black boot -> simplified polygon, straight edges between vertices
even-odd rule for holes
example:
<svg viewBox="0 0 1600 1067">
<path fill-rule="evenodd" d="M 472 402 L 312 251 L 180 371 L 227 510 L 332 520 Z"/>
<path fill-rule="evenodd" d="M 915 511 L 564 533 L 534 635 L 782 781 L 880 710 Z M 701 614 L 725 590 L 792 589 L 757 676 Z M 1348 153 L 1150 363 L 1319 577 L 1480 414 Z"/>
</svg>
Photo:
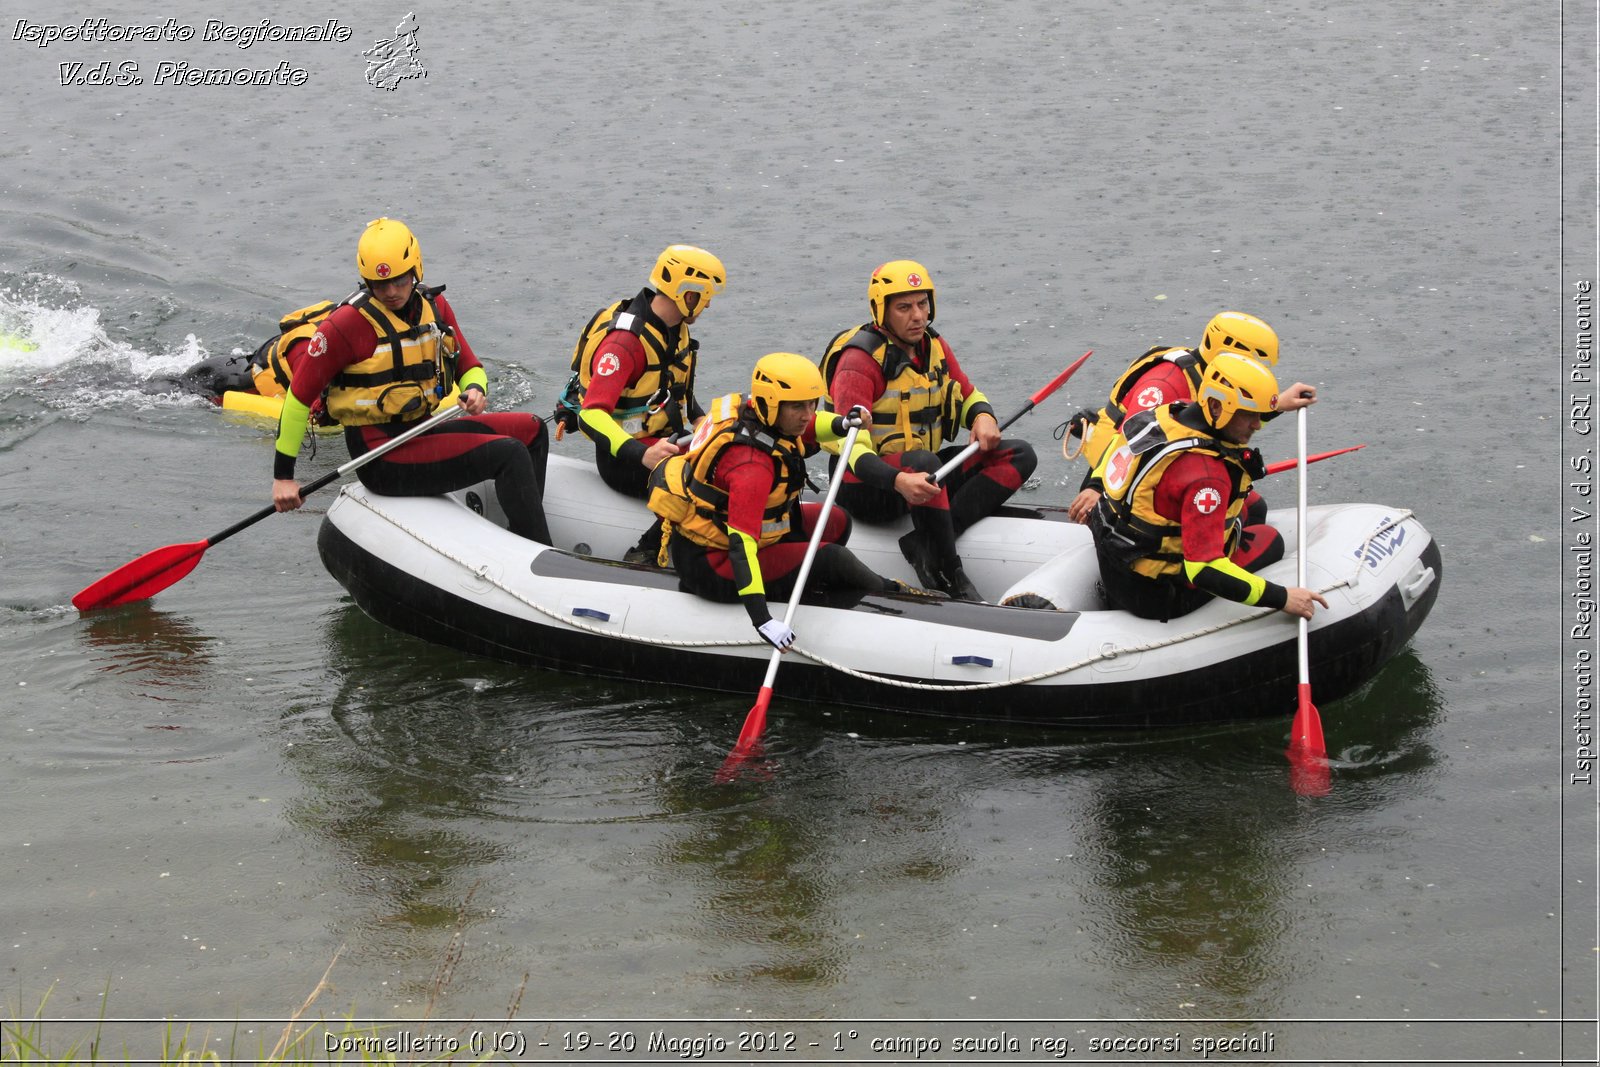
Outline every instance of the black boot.
<svg viewBox="0 0 1600 1067">
<path fill-rule="evenodd" d="M 944 591 L 951 599 L 982 603 L 982 598 L 964 573 L 959 557 L 954 550 L 954 539 L 948 511 L 937 511 L 930 514 L 930 529 L 916 529 L 899 539 L 900 550 L 914 568 L 923 588 Z"/>
<path fill-rule="evenodd" d="M 923 509 L 927 521 L 926 530 L 937 575 L 936 588 L 945 592 L 954 600 L 982 602 L 978 592 L 965 574 L 955 544 L 956 535 L 953 512 L 944 510 Z"/>
<path fill-rule="evenodd" d="M 948 595 L 941 590 L 929 588 L 921 588 L 897 579 L 885 579 L 883 592 L 893 595 L 918 597 L 941 600 L 948 599 Z"/>
<path fill-rule="evenodd" d="M 661 522 L 659 519 L 644 531 L 636 545 L 624 554 L 623 562 L 633 564 L 645 564 L 659 567 L 658 554 L 661 548 L 661 539 L 662 531 Z"/>
<path fill-rule="evenodd" d="M 958 562 L 954 567 L 948 567 L 941 572 L 942 581 L 939 587 L 954 600 L 980 603 L 984 602 L 975 587 L 965 574 L 963 569 Z"/>
<path fill-rule="evenodd" d="M 914 530 L 901 537 L 898 542 L 903 555 L 915 570 L 919 585 L 925 589 L 933 589 L 942 588 L 940 572 L 935 561 L 933 549 L 927 537 L 921 530 Z"/>
</svg>

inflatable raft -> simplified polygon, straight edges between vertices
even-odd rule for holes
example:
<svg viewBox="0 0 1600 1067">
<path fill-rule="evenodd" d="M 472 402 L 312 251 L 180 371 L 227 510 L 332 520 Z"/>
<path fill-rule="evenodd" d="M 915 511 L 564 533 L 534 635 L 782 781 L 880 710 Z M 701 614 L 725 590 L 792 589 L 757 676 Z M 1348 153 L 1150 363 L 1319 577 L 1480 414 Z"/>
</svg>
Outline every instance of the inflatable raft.
<svg viewBox="0 0 1600 1067">
<path fill-rule="evenodd" d="M 1099 599 L 1094 549 L 1087 528 L 1066 522 L 1063 509 L 1013 507 L 972 527 L 958 542 L 967 573 L 993 605 L 894 595 L 809 595 L 794 615 L 798 644 L 784 659 L 781 696 L 921 714 L 1048 725 L 1140 727 L 1287 715 L 1296 707 L 1296 621 L 1286 614 L 1219 601 L 1163 624 L 1104 608 Z M 318 535 L 324 565 L 370 616 L 396 629 L 473 654 L 543 668 L 751 695 L 759 688 L 771 649 L 756 636 L 741 606 L 715 604 L 678 590 L 673 572 L 618 562 L 651 519 L 641 503 L 604 487 L 587 461 L 551 455 L 545 505 L 557 548 L 530 542 L 505 529 L 489 483 L 444 497 L 382 497 L 352 483 L 331 504 Z M 1372 504 L 1338 504 L 1309 508 L 1307 583 L 1329 599 L 1310 628 L 1311 679 L 1319 704 L 1339 698 L 1371 679 L 1423 623 L 1439 591 L 1440 549 L 1421 523 L 1405 509 Z M 891 526 L 855 525 L 849 547 L 882 574 L 916 582 L 895 544 L 907 523 Z M 1295 512 L 1279 510 L 1269 516 L 1291 547 L 1296 543 Z M 1293 553 L 1261 573 L 1276 582 L 1294 583 Z M 1027 592 L 1053 603 L 1055 610 L 1000 605 Z"/>
</svg>

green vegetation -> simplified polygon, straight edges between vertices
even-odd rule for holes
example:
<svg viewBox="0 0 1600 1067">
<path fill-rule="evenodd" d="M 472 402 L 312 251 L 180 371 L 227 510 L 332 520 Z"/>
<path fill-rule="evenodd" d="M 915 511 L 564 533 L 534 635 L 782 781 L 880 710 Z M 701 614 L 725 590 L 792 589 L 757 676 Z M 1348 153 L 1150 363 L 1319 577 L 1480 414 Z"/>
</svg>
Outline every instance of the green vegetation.
<svg viewBox="0 0 1600 1067">
<path fill-rule="evenodd" d="M 98 1021 L 54 1018 L 47 1015 L 48 990 L 31 1016 L 12 1009 L 0 1016 L 0 1064 L 56 1065 L 158 1063 L 165 1065 L 202 1064 L 471 1064 L 501 1061 L 516 1052 L 514 1028 L 501 1026 L 499 1035 L 482 1025 L 453 1023 L 447 1032 L 426 1026 L 451 979 L 462 954 L 462 915 L 458 915 L 457 924 L 433 977 L 421 1021 L 400 1023 L 358 1022 L 355 1012 L 333 1019 L 307 1017 L 314 1004 L 330 987 L 329 978 L 340 955 L 337 951 L 320 980 L 292 1014 L 270 1049 L 264 1036 L 240 1034 L 238 1022 L 226 1036 L 171 1020 L 151 1022 L 154 1031 L 136 1052 L 123 1042 L 119 1048 L 108 1048 L 105 1008 L 110 998 L 108 989 Z M 507 1011 L 506 1020 L 515 1019 L 527 982 L 526 974 Z M 65 1034 L 65 1048 L 52 1047 L 51 1039 Z M 89 1033 L 73 1036 L 76 1027 L 91 1027 Z M 120 1031 L 129 1024 L 119 1020 L 113 1025 Z"/>
</svg>

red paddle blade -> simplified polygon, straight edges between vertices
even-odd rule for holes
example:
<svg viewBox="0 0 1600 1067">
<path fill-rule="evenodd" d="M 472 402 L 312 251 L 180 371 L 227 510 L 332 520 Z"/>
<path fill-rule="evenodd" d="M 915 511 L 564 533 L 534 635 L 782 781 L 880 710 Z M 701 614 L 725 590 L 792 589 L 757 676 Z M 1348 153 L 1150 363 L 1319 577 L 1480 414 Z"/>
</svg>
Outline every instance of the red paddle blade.
<svg viewBox="0 0 1600 1067">
<path fill-rule="evenodd" d="M 750 771 L 759 771 L 765 762 L 763 744 L 758 740 L 748 747 L 734 747 L 712 778 L 715 784 L 729 784 L 738 780 Z"/>
<path fill-rule="evenodd" d="M 1299 761 L 1291 754 L 1290 773 L 1291 787 L 1298 796 L 1326 797 L 1331 791 L 1331 773 L 1326 760 L 1313 760 Z"/>
<path fill-rule="evenodd" d="M 1291 728 L 1291 735 L 1287 755 L 1291 765 L 1291 785 L 1299 795 L 1326 796 L 1331 787 L 1331 775 L 1328 764 L 1320 714 L 1312 702 L 1309 683 L 1300 683 L 1298 694 L 1298 706 Z"/>
<path fill-rule="evenodd" d="M 735 780 L 744 762 L 762 756 L 761 738 L 764 730 L 767 712 L 773 693 L 771 685 L 764 685 L 759 691 L 757 699 L 748 714 L 737 742 L 714 777 L 714 781 L 721 784 Z"/>
<path fill-rule="evenodd" d="M 773 694 L 773 688 L 769 685 L 761 687 L 757 699 L 748 714 L 737 742 L 733 750 L 734 756 L 749 751 L 752 747 L 758 744 L 764 731 L 767 713 Z"/>
<path fill-rule="evenodd" d="M 149 552 L 110 572 L 82 590 L 72 598 L 72 605 L 80 611 L 109 607 L 148 598 L 176 583 L 192 571 L 211 542 L 203 540 L 197 542 L 169 545 Z"/>
<path fill-rule="evenodd" d="M 1030 408 L 1041 402 L 1062 386 L 1087 360 L 1093 354 L 1091 349 L 1069 366 L 1051 382 L 1043 387 L 1030 397 L 1029 404 Z"/>
<path fill-rule="evenodd" d="M 1320 714 L 1312 702 L 1309 682 L 1298 685 L 1298 704 L 1291 730 L 1290 751 L 1300 750 L 1305 755 L 1326 760 L 1326 750 Z"/>
<path fill-rule="evenodd" d="M 751 748 L 740 753 L 730 753 L 712 779 L 715 784 L 729 784 L 741 780 L 754 780 L 770 781 L 774 776 L 772 762 L 766 758 L 762 743 L 758 740 Z"/>
</svg>

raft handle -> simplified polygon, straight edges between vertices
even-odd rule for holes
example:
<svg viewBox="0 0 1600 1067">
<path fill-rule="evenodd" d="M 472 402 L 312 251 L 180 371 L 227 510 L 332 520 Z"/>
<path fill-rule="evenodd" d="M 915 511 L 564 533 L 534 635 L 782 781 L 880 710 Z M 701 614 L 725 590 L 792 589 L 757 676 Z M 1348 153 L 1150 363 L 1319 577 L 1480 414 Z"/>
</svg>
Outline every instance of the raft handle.
<svg viewBox="0 0 1600 1067">
<path fill-rule="evenodd" d="M 609 613 L 598 609 L 583 607 L 574 607 L 571 613 L 574 616 L 592 618 L 602 622 L 608 622 L 611 617 Z"/>
<path fill-rule="evenodd" d="M 975 665 L 987 668 L 993 668 L 994 660 L 988 657 L 973 655 L 958 655 L 951 658 L 951 663 L 958 666 L 967 665 Z"/>
<path fill-rule="evenodd" d="M 1436 577 L 1433 567 L 1423 566 L 1418 574 L 1409 581 L 1404 582 L 1400 588 L 1402 596 L 1407 608 L 1418 600 L 1431 585 Z"/>
</svg>

